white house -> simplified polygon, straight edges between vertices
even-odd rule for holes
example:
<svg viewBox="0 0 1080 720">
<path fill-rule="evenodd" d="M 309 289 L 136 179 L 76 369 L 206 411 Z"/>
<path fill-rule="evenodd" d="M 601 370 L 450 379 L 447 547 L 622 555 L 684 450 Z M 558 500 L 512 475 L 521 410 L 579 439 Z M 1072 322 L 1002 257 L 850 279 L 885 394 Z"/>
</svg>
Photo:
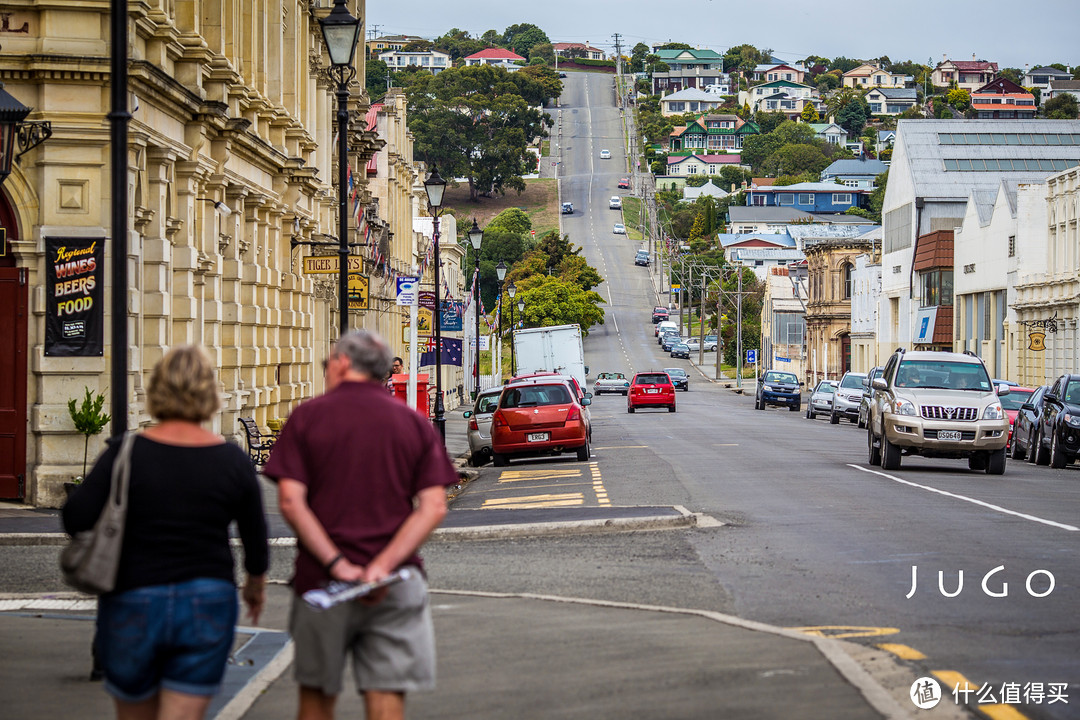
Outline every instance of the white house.
<svg viewBox="0 0 1080 720">
<path fill-rule="evenodd" d="M 683 196 L 682 200 L 685 202 L 692 202 L 703 196 L 707 196 L 720 199 L 726 197 L 730 194 L 720 187 L 712 183 L 712 178 L 703 185 L 696 187 L 686 186 L 683 190 Z"/>
<path fill-rule="evenodd" d="M 525 58 L 509 50 L 498 48 L 488 48 L 481 51 L 465 57 L 464 59 L 466 66 L 485 65 L 492 65 L 503 68 L 512 72 L 516 71 L 522 67 L 516 63 L 525 61 Z"/>
<path fill-rule="evenodd" d="M 379 54 L 378 58 L 386 64 L 390 70 L 400 70 L 410 67 L 418 67 L 435 74 L 452 66 L 450 55 L 436 50 L 408 52 L 401 50 L 391 50 Z"/>
<path fill-rule="evenodd" d="M 890 116 L 898 115 L 916 106 L 917 102 L 917 91 L 912 88 L 874 88 L 865 94 L 865 99 L 868 104 L 873 115 Z"/>
<path fill-rule="evenodd" d="M 875 240 L 877 252 L 859 254 L 854 259 L 854 267 L 852 271 L 851 320 L 850 340 L 851 344 L 851 369 L 856 372 L 866 372 L 880 364 L 876 336 L 878 306 L 881 284 L 880 243 L 883 229 L 876 227 L 861 238 Z"/>
<path fill-rule="evenodd" d="M 687 88 L 660 98 L 661 115 L 668 116 L 683 114 L 689 112 L 707 112 L 720 107 L 724 102 L 724 98 L 717 94 L 694 88 Z"/>
<path fill-rule="evenodd" d="M 820 178 L 822 182 L 835 182 L 850 187 L 874 190 L 876 177 L 888 171 L 888 166 L 876 159 L 842 159 L 833 162 L 822 172 Z"/>
</svg>

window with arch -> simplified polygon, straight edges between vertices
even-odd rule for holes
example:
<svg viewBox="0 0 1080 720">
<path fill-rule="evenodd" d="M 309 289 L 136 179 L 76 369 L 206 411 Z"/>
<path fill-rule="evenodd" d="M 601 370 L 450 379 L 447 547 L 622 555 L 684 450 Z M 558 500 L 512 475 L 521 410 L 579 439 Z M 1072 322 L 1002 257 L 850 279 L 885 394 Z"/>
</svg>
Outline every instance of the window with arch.
<svg viewBox="0 0 1080 720">
<path fill-rule="evenodd" d="M 852 297 L 853 285 L 852 277 L 853 267 L 850 263 L 846 262 L 841 267 L 842 295 L 842 299 L 848 300 Z"/>
</svg>

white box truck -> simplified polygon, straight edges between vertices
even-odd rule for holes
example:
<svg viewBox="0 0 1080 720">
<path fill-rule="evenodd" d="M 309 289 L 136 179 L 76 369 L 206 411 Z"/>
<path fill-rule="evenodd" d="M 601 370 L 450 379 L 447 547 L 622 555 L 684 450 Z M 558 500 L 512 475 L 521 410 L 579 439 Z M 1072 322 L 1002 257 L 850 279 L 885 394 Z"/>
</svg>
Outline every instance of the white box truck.
<svg viewBox="0 0 1080 720">
<path fill-rule="evenodd" d="M 576 379 L 584 392 L 589 392 L 586 380 L 586 371 L 580 326 L 568 325 L 523 329 L 514 331 L 513 336 L 517 372 L 519 376 L 541 371 L 549 371 L 572 376 Z"/>
</svg>

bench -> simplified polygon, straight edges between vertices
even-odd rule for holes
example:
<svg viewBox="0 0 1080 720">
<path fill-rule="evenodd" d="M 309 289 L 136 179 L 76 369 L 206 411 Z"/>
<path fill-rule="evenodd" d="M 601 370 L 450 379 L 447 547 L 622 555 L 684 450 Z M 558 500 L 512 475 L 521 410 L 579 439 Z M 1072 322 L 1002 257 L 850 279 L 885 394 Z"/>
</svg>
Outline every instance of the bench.
<svg viewBox="0 0 1080 720">
<path fill-rule="evenodd" d="M 246 437 L 249 457 L 254 465 L 258 467 L 265 465 L 276 438 L 273 434 L 261 432 L 253 418 L 239 418 L 238 421 L 242 426 Z"/>
</svg>

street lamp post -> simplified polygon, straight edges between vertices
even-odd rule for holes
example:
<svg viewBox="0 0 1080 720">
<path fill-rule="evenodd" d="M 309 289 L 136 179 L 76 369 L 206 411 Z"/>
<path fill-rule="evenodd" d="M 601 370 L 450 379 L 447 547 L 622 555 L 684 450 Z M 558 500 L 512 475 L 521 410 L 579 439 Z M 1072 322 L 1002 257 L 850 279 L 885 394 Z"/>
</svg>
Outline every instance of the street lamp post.
<svg viewBox="0 0 1080 720">
<path fill-rule="evenodd" d="M 497 312 L 498 318 L 498 329 L 497 333 L 500 350 L 500 366 L 499 371 L 501 376 L 501 368 L 502 318 L 501 314 L 502 308 L 502 287 L 507 271 L 507 267 L 503 261 L 500 261 L 496 267 L 498 308 Z"/>
<path fill-rule="evenodd" d="M 442 368 L 441 323 L 442 316 L 441 299 L 441 266 L 440 253 L 439 210 L 442 205 L 446 182 L 438 173 L 437 168 L 433 167 L 431 175 L 425 180 L 424 184 L 433 217 L 433 228 L 435 303 L 434 317 L 436 384 L 435 411 L 434 425 L 445 443 L 445 409 L 442 391 L 442 381 L 441 372 Z"/>
<path fill-rule="evenodd" d="M 330 73 L 337 83 L 338 175 L 338 198 L 339 316 L 339 337 L 345 336 L 349 328 L 348 259 L 350 252 L 348 240 L 347 176 L 348 131 L 349 119 L 348 104 L 349 94 L 348 85 L 356 73 L 353 62 L 356 47 L 363 22 L 348 11 L 345 0 L 335 0 L 335 5 L 328 16 L 319 20 L 320 26 L 330 59 Z"/>
<path fill-rule="evenodd" d="M 512 301 L 516 294 L 516 285 L 511 281 L 507 287 L 507 294 L 511 301 L 510 306 L 510 327 L 511 349 L 511 376 L 516 376 L 516 361 L 514 344 L 513 340 L 514 326 L 514 306 Z"/>
<path fill-rule="evenodd" d="M 480 328 L 479 279 L 479 268 L 480 264 L 479 253 L 483 238 L 483 231 L 479 227 L 474 217 L 473 227 L 467 232 L 469 241 L 474 251 L 474 264 L 475 268 L 473 288 L 473 301 L 475 321 L 475 352 L 473 357 L 474 361 L 474 386 L 472 396 L 474 403 L 479 391 L 479 358 L 480 344 L 479 340 Z"/>
</svg>

